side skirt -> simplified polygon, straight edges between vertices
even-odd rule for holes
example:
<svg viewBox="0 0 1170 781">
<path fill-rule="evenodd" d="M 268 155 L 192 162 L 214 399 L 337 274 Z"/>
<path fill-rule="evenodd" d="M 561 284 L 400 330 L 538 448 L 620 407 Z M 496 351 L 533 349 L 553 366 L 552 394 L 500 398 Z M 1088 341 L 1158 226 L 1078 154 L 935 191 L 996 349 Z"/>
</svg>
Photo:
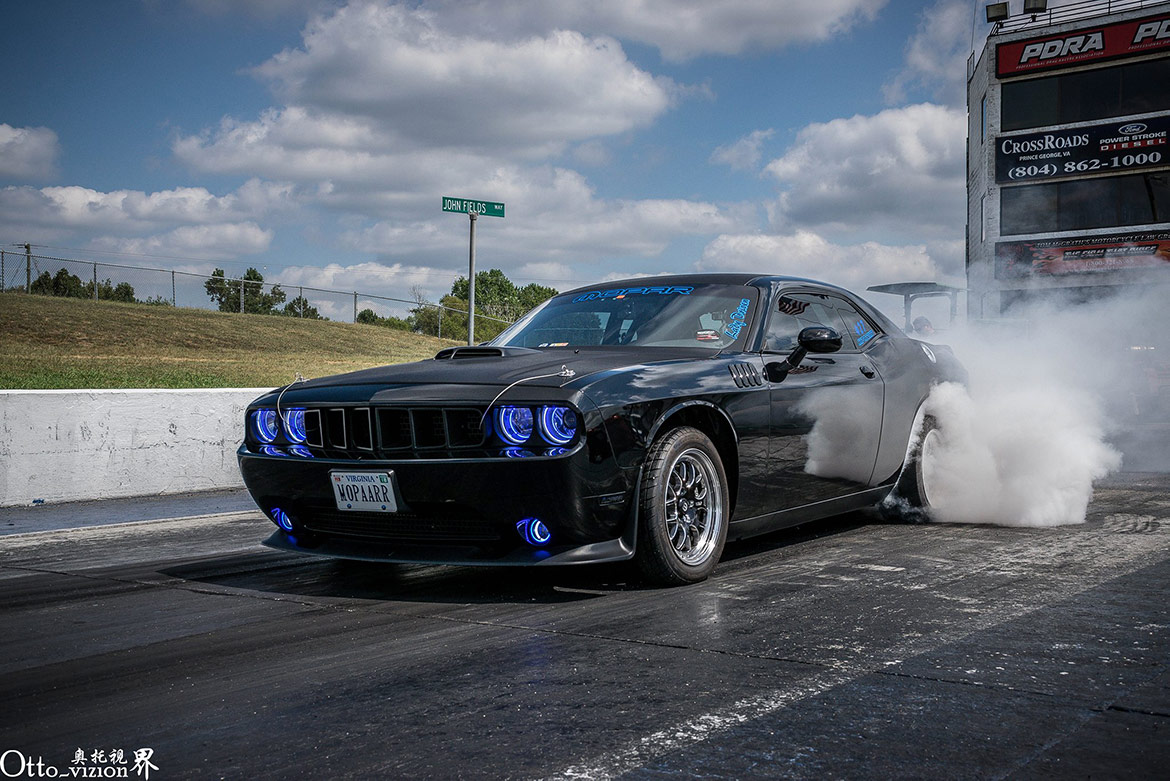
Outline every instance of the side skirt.
<svg viewBox="0 0 1170 781">
<path fill-rule="evenodd" d="M 734 521 L 729 525 L 728 540 L 738 540 L 845 513 L 864 509 L 875 506 L 888 495 L 893 485 L 893 481 L 852 494 L 811 504 Z"/>
</svg>

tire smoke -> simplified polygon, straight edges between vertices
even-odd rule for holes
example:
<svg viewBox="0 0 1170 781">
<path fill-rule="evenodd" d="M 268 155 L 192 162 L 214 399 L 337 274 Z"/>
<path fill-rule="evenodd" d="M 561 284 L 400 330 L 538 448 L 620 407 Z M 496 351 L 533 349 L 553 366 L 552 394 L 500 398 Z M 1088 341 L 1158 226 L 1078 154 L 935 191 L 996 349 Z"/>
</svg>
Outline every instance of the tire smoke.
<svg viewBox="0 0 1170 781">
<path fill-rule="evenodd" d="M 1166 391 L 1149 380 L 1165 370 L 1170 319 L 1164 307 L 1164 286 L 1137 297 L 1132 295 L 1076 305 L 1046 305 L 1014 309 L 1004 320 L 970 325 L 941 335 L 938 341 L 949 343 L 970 372 L 969 388 L 953 384 L 938 385 L 927 398 L 927 410 L 941 422 L 941 437 L 928 468 L 932 521 L 980 523 L 1014 526 L 1046 526 L 1083 523 L 1095 482 L 1122 467 L 1123 455 L 1109 440 L 1124 439 L 1129 432 L 1166 426 Z M 1143 468 L 1126 448 L 1127 468 Z M 1163 438 L 1157 448 L 1165 455 L 1168 445 Z"/>
</svg>

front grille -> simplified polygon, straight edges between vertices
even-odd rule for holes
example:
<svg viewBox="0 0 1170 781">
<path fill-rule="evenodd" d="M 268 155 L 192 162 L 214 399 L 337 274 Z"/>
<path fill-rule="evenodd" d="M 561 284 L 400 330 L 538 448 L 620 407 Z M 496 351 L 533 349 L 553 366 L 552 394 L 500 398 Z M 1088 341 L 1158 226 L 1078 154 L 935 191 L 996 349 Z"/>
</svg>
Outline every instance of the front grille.
<svg viewBox="0 0 1170 781">
<path fill-rule="evenodd" d="M 331 455 L 360 457 L 366 453 L 389 453 L 412 450 L 448 450 L 483 447 L 487 433 L 483 421 L 483 409 L 467 407 L 340 407 L 306 410 L 306 425 L 309 447 L 325 449 Z"/>
<path fill-rule="evenodd" d="M 494 524 L 482 518 L 468 517 L 469 514 L 452 514 L 446 517 L 422 516 L 416 513 L 404 512 L 388 514 L 345 512 L 324 510 L 314 513 L 305 519 L 304 527 L 307 531 L 334 537 L 345 537 L 381 541 L 425 542 L 430 541 L 487 543 L 499 541 L 502 537 Z"/>
</svg>

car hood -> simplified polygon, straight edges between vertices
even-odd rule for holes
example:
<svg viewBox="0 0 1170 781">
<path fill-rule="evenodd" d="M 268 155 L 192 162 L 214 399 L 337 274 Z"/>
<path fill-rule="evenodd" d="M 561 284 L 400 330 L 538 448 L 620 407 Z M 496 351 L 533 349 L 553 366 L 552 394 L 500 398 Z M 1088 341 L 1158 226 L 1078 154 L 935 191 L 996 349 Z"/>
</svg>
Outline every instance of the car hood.
<svg viewBox="0 0 1170 781">
<path fill-rule="evenodd" d="M 506 386 L 523 380 L 526 386 L 547 387 L 582 386 L 595 376 L 666 361 L 713 357 L 715 353 L 709 350 L 682 348 L 602 348 L 598 347 L 541 349 L 482 347 L 465 347 L 442 350 L 435 359 L 379 367 L 307 381 L 296 386 L 297 391 L 356 385 L 404 386 L 446 384 Z"/>
</svg>

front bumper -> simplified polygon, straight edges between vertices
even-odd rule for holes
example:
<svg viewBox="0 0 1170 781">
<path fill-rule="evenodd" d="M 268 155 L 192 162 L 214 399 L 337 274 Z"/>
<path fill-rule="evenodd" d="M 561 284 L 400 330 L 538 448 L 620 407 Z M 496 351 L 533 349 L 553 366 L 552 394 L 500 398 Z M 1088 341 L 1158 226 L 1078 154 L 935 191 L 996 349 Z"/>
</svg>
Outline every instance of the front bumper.
<svg viewBox="0 0 1170 781">
<path fill-rule="evenodd" d="M 381 561 L 481 565 L 552 565 L 625 560 L 634 555 L 636 470 L 619 470 L 610 458 L 603 464 L 593 463 L 585 446 L 553 457 L 509 458 L 464 457 L 390 460 L 345 460 L 271 455 L 252 451 L 245 445 L 237 452 L 241 473 L 254 500 L 270 519 L 278 507 L 293 523 L 291 532 L 278 528 L 264 543 L 273 548 L 335 557 Z M 392 473 L 399 505 L 397 513 L 339 511 L 329 476 L 333 470 Z M 526 542 L 516 528 L 518 521 L 538 517 L 552 533 L 548 544 L 539 547 Z"/>
</svg>

